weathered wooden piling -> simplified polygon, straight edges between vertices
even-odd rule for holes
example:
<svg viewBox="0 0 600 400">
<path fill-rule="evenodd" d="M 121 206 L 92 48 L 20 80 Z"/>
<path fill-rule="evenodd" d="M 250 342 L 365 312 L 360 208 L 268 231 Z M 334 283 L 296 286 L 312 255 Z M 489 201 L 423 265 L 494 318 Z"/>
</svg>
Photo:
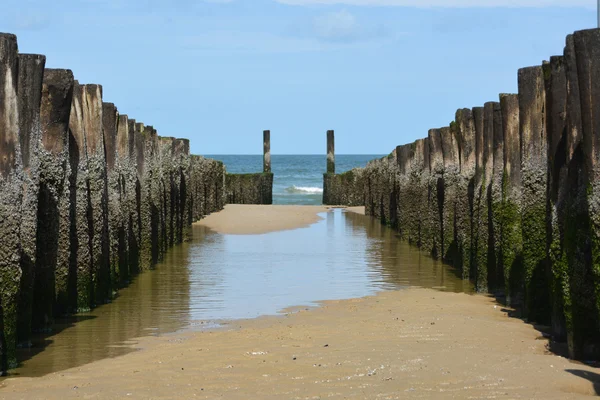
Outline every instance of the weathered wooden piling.
<svg viewBox="0 0 600 400">
<path fill-rule="evenodd" d="M 130 121 L 130 125 L 133 121 L 133 129 L 135 145 L 136 155 L 135 153 L 138 178 L 141 180 L 143 177 L 143 173 L 145 169 L 145 161 L 144 157 L 145 151 L 145 144 L 146 138 L 144 134 L 144 124 L 134 120 Z"/>
<path fill-rule="evenodd" d="M 159 232 L 160 220 L 159 207 L 160 189 L 157 164 L 158 160 L 157 153 L 157 144 L 153 134 L 153 127 L 137 123 L 136 128 L 138 131 L 139 140 L 138 145 L 143 158 L 138 158 L 138 168 L 142 165 L 141 221 L 141 229 L 142 235 L 140 245 L 140 249 L 141 261 L 140 266 L 142 270 L 147 270 L 158 261 L 160 253 L 159 242 Z"/>
<path fill-rule="evenodd" d="M 549 322 L 550 310 L 548 306 L 549 294 L 548 290 L 546 244 L 546 204 L 545 197 L 547 181 L 547 149 L 545 97 L 544 79 L 542 66 L 520 69 L 518 73 L 520 118 L 521 147 L 522 211 L 523 256 L 525 291 L 525 304 L 524 311 L 527 317 L 538 322 Z"/>
<path fill-rule="evenodd" d="M 600 234 L 600 108 L 600 101 L 597 101 L 600 94 L 600 82 L 598 82 L 600 61 L 597 59 L 600 55 L 600 29 L 575 32 L 574 39 L 581 103 L 582 130 L 584 146 L 584 156 L 591 186 L 588 195 L 592 234 L 592 253 L 594 269 L 600 268 L 600 242 L 598 238 Z"/>
<path fill-rule="evenodd" d="M 270 173 L 271 171 L 271 162 L 270 139 L 270 130 L 264 130 L 263 133 L 263 172 L 266 173 Z"/>
<path fill-rule="evenodd" d="M 375 192 L 377 174 L 375 170 L 376 169 L 377 159 L 369 162 L 365 171 L 365 210 L 366 214 L 378 218 L 380 211 L 378 212 L 379 207 L 377 206 L 378 202 Z M 389 191 L 389 188 L 386 189 Z"/>
<path fill-rule="evenodd" d="M 472 258 L 474 221 L 473 217 L 474 209 L 474 184 L 476 168 L 475 135 L 475 123 L 472 110 L 468 109 L 458 109 L 455 116 L 456 126 L 456 132 L 459 150 L 460 170 L 457 183 L 456 200 L 456 224 L 457 256 L 453 264 L 462 271 L 462 278 L 468 280 L 472 275 L 472 270 L 474 263 Z"/>
<path fill-rule="evenodd" d="M 575 233 L 570 229 L 566 230 L 569 240 L 580 242 L 576 249 L 577 254 L 571 279 L 572 285 L 574 344 L 574 353 L 581 357 L 598 357 L 598 345 L 600 334 L 599 330 L 600 290 L 600 105 L 599 58 L 600 54 L 600 29 L 577 31 L 573 36 L 579 86 L 581 118 L 583 161 L 578 168 L 575 161 L 580 155 L 576 149 L 573 162 L 573 174 L 578 170 L 580 188 L 574 204 L 576 210 L 573 216 L 577 224 Z M 589 248 L 582 248 L 582 244 Z"/>
<path fill-rule="evenodd" d="M 43 77 L 40 116 L 41 146 L 39 150 L 40 182 L 38 201 L 38 208 L 32 318 L 32 331 L 45 331 L 50 329 L 54 316 L 75 311 L 77 306 L 77 259 L 77 249 L 74 245 L 76 237 L 75 225 L 76 201 L 75 182 L 76 176 L 72 174 L 75 158 L 71 157 L 77 148 L 69 131 L 69 125 L 74 86 L 73 74 L 70 70 L 58 69 L 45 69 Z"/>
<path fill-rule="evenodd" d="M 4 350 L 0 356 L 2 365 L 15 366 L 16 361 L 15 354 L 17 335 L 17 306 L 19 295 L 21 274 L 20 261 L 20 239 L 19 235 L 23 179 L 21 162 L 20 162 L 18 98 L 18 50 L 16 36 L 8 34 L 0 34 L 0 101 L 0 141 L 1 145 L 0 150 L 0 232 L 3 240 L 0 246 L 0 305 L 2 314 L 4 338 L 0 338 L 6 344 Z"/>
<path fill-rule="evenodd" d="M 188 184 L 190 177 L 190 144 L 188 139 L 176 139 L 174 142 L 174 148 L 173 150 L 174 156 L 177 160 L 177 167 L 174 178 L 176 191 L 173 195 L 174 199 L 175 227 L 175 242 L 180 243 L 186 240 L 189 235 L 188 225 L 186 223 L 186 215 L 189 213 L 188 208 L 189 206 L 187 201 L 188 197 Z"/>
<path fill-rule="evenodd" d="M 17 154 L 19 139 L 18 135 L 19 129 L 18 100 L 17 94 L 18 76 L 18 48 L 16 36 L 11 34 L 0 33 L 0 60 L 2 71 L 2 75 L 0 78 L 2 81 L 1 93 L 4 101 L 0 105 L 0 109 L 3 121 L 3 128 L 0 132 L 0 140 L 3 144 L 0 160 L 0 172 L 5 180 L 15 169 L 17 165 Z"/>
<path fill-rule="evenodd" d="M 109 192 L 109 203 L 119 207 L 118 214 L 120 218 L 112 223 L 113 230 L 116 222 L 118 277 L 118 284 L 123 285 L 130 281 L 132 273 L 138 270 L 138 262 L 136 250 L 136 238 L 134 233 L 137 229 L 136 206 L 136 177 L 135 164 L 130 155 L 130 145 L 134 144 L 129 131 L 129 120 L 127 115 L 122 115 L 117 113 L 118 117 L 116 139 L 116 166 L 117 174 L 116 191 Z"/>
<path fill-rule="evenodd" d="M 441 248 L 441 257 L 449 263 L 453 264 L 457 261 L 458 253 L 458 247 L 455 226 L 456 220 L 457 192 L 459 180 L 460 166 L 460 161 L 459 148 L 457 138 L 458 126 L 454 123 L 449 127 L 440 128 L 440 135 L 442 143 L 443 163 L 443 183 L 442 206 L 442 216 L 441 227 L 442 231 Z"/>
<path fill-rule="evenodd" d="M 366 200 L 365 208 L 369 210 L 369 213 L 386 225 L 397 228 L 397 209 L 398 189 L 396 177 L 397 167 L 397 160 L 396 149 L 389 155 L 378 160 L 371 161 L 365 177 L 367 183 Z"/>
<path fill-rule="evenodd" d="M 470 279 L 475 283 L 476 289 L 479 276 L 480 249 L 481 213 L 481 193 L 483 184 L 483 180 L 485 176 L 484 171 L 484 153 L 483 149 L 484 145 L 484 107 L 474 107 L 472 110 L 475 134 L 475 174 L 473 182 L 473 220 L 472 224 L 473 228 L 473 234 L 471 255 L 472 263 L 470 270 Z"/>
<path fill-rule="evenodd" d="M 149 139 L 144 131 L 144 124 L 139 122 L 135 122 L 133 132 L 135 144 L 135 151 L 137 175 L 136 189 L 137 201 L 137 213 L 138 224 L 137 240 L 139 247 L 139 264 L 138 266 L 140 271 L 149 269 L 152 264 L 152 250 L 151 237 L 152 233 L 149 185 L 147 181 L 150 174 L 148 170 L 150 161 L 146 159 L 151 155 L 146 143 Z"/>
<path fill-rule="evenodd" d="M 119 251 L 120 235 L 122 232 L 122 222 L 125 218 L 123 213 L 124 209 L 120 196 L 121 176 L 120 165 L 118 165 L 118 154 L 117 149 L 119 139 L 117 135 L 119 120 L 119 114 L 116 106 L 112 103 L 102 103 L 102 118 L 107 180 L 107 189 L 106 198 L 108 206 L 109 265 L 110 277 L 110 286 L 111 290 L 116 290 L 125 278 L 121 276 L 121 270 L 119 266 Z"/>
<path fill-rule="evenodd" d="M 127 136 L 127 152 L 123 146 L 122 164 L 124 172 L 125 185 L 123 190 L 124 198 L 128 205 L 127 238 L 127 257 L 128 275 L 130 276 L 140 271 L 140 248 L 141 232 L 140 223 L 141 195 L 140 182 L 138 176 L 138 154 L 136 137 L 135 132 L 135 120 L 122 115 L 120 119 L 118 136 Z"/>
<path fill-rule="evenodd" d="M 93 304 L 104 304 L 112 299 L 112 293 L 110 259 L 109 220 L 108 222 L 107 159 L 104 143 L 103 114 L 102 86 L 93 84 L 84 85 L 86 110 L 84 114 L 86 123 L 85 132 L 87 154 L 89 195 L 92 219 L 91 224 L 92 239 L 93 274 L 95 281 Z M 110 156 L 113 163 L 115 158 Z"/>
<path fill-rule="evenodd" d="M 136 120 L 131 118 L 128 118 L 127 124 L 128 122 L 129 141 L 128 145 L 129 149 L 129 156 L 132 160 L 136 159 L 137 156 L 135 143 L 135 137 L 134 133 L 136 130 Z"/>
<path fill-rule="evenodd" d="M 175 215 L 175 226 L 174 239 L 176 243 L 180 243 L 187 239 L 189 233 L 187 227 L 184 223 L 187 205 L 186 203 L 187 195 L 187 189 L 186 182 L 189 178 L 189 166 L 190 147 L 188 139 L 176 139 L 173 144 L 173 154 L 177 161 L 176 163 L 177 167 L 174 173 L 175 191 L 173 194 L 173 200 L 174 204 L 173 208 Z"/>
<path fill-rule="evenodd" d="M 489 242 L 492 236 L 490 233 L 493 228 L 491 211 L 490 206 L 491 186 L 491 182 L 493 174 L 493 159 L 494 115 L 495 103 L 489 102 L 484 104 L 483 110 L 474 109 L 476 136 L 479 143 L 477 144 L 478 156 L 478 166 L 477 164 L 478 176 L 476 189 L 477 241 L 474 259 L 476 260 L 477 268 L 475 280 L 476 290 L 480 292 L 487 292 L 489 288 L 490 271 L 490 264 L 493 259 L 493 244 Z"/>
<path fill-rule="evenodd" d="M 496 292 L 504 290 L 503 256 L 501 247 L 502 239 L 502 184 L 504 168 L 503 144 L 503 125 L 501 107 L 500 103 L 494 101 L 493 117 L 492 168 L 491 181 L 489 189 L 489 208 L 491 229 L 490 232 L 490 253 L 489 266 L 490 270 L 488 282 L 489 289 Z"/>
<path fill-rule="evenodd" d="M 73 239 L 77 254 L 77 293 L 79 310 L 89 310 L 97 304 L 102 303 L 109 299 L 111 294 L 110 279 L 108 226 L 107 180 L 104 147 L 102 107 L 102 87 L 98 85 L 81 85 L 76 83 L 74 87 L 73 102 L 71 112 L 70 127 L 75 143 L 70 150 L 72 159 L 77 160 L 76 183 L 76 224 L 77 237 Z"/>
<path fill-rule="evenodd" d="M 545 124 L 547 133 L 546 137 L 548 154 L 547 161 L 546 223 L 546 230 L 547 275 L 550 280 L 551 310 L 551 321 L 553 337 L 561 341 L 566 341 L 565 301 L 563 293 L 563 286 L 568 284 L 568 271 L 563 267 L 562 258 L 563 249 L 561 237 L 561 227 L 559 223 L 559 214 L 563 214 L 563 193 L 559 196 L 560 188 L 559 184 L 561 173 L 564 179 L 567 170 L 565 165 L 566 153 L 565 141 L 566 137 L 566 114 L 567 92 L 566 73 L 563 57 L 550 57 L 550 62 L 542 65 L 545 79 L 546 119 Z"/>
<path fill-rule="evenodd" d="M 561 261 L 562 269 L 567 271 L 563 293 L 565 321 L 569 356 L 580 360 L 584 355 L 585 343 L 594 331 L 596 320 L 590 317 L 595 309 L 595 304 L 590 308 L 589 292 L 590 282 L 590 248 L 589 243 L 590 227 L 587 202 L 588 174 L 585 164 L 580 87 L 574 36 L 569 34 L 566 39 L 564 54 L 566 81 L 566 123 L 565 154 L 566 176 L 560 175 L 559 203 L 563 193 L 565 197 L 563 206 L 558 209 L 563 209 L 563 217 L 558 213 L 559 225 L 562 229 L 563 252 Z M 558 264 L 558 252 L 554 246 L 550 257 L 553 263 Z"/>
<path fill-rule="evenodd" d="M 327 173 L 335 174 L 335 147 L 334 130 L 328 130 L 327 133 Z"/>
<path fill-rule="evenodd" d="M 404 206 L 407 202 L 411 201 L 410 179 L 412 164 L 414 157 L 414 143 L 396 147 L 396 154 L 398 170 L 397 179 L 397 184 L 398 188 L 397 193 L 396 212 L 398 223 L 398 231 L 403 239 L 407 240 L 412 243 L 417 243 L 418 232 L 415 227 L 414 221 L 411 220 L 412 215 L 408 212 L 408 208 Z"/>
<path fill-rule="evenodd" d="M 415 197 L 412 201 L 415 206 L 414 208 L 418 224 L 418 243 L 421 248 L 429 248 L 428 241 L 432 236 L 428 219 L 428 203 L 430 194 L 429 191 L 430 171 L 429 167 L 430 163 L 430 152 L 429 137 L 415 141 L 415 155 L 412 172 L 411 181 L 414 185 L 415 191 Z"/>
<path fill-rule="evenodd" d="M 167 248 L 174 244 L 175 224 L 175 192 L 179 190 L 179 183 L 175 181 L 175 176 L 179 167 L 178 163 L 179 159 L 174 157 L 175 138 L 171 137 L 159 137 L 159 156 L 160 160 L 159 164 L 160 188 L 159 208 L 160 216 L 160 236 L 161 260 Z"/>
<path fill-rule="evenodd" d="M 71 134 L 69 146 L 69 157 L 73 166 L 72 171 L 74 185 L 70 188 L 74 192 L 75 202 L 74 206 L 75 210 L 73 217 L 75 231 L 71 234 L 72 250 L 76 256 L 77 306 L 77 311 L 89 311 L 93 303 L 93 260 L 91 252 L 92 233 L 90 220 L 88 216 L 90 204 L 88 188 L 88 177 L 87 154 L 85 142 L 84 99 L 84 87 L 76 80 L 73 89 L 73 99 L 71 107 L 71 115 L 69 121 L 69 130 Z"/>
<path fill-rule="evenodd" d="M 42 87 L 45 63 L 45 55 L 20 54 L 18 60 L 18 95 L 19 137 L 23 175 L 21 217 L 19 234 L 20 242 L 20 259 L 21 277 L 18 310 L 19 308 L 17 331 L 19 343 L 24 346 L 28 346 L 31 329 L 32 309 L 35 268 L 38 209 L 39 177 L 39 159 L 37 155 L 41 143 L 40 120 L 40 110 Z"/>
<path fill-rule="evenodd" d="M 516 299 L 523 296 L 522 233 L 520 217 L 521 213 L 521 161 L 519 117 L 519 99 L 517 94 L 502 94 L 500 98 L 502 117 L 503 139 L 503 171 L 501 217 L 502 234 L 501 243 L 502 260 L 506 301 L 508 305 L 515 303 L 519 305 L 520 301 Z"/>
<path fill-rule="evenodd" d="M 117 162 L 120 167 L 124 168 L 123 164 L 129 159 L 130 153 L 130 145 L 134 142 L 130 140 L 129 127 L 130 127 L 128 115 L 117 112 L 118 121 L 117 124 L 117 135 L 116 146 Z"/>
<path fill-rule="evenodd" d="M 188 186 L 188 197 L 187 202 L 189 211 L 187 217 L 189 222 L 200 219 L 205 213 L 206 193 L 201 174 L 201 169 L 202 157 L 193 154 L 190 158 L 190 182 Z"/>
<path fill-rule="evenodd" d="M 190 195 L 188 199 L 193 220 L 198 219 L 222 208 L 225 202 L 225 194 L 224 190 L 225 180 L 225 170 L 222 162 L 208 159 L 200 156 L 191 156 L 190 164 L 191 188 L 188 192 Z"/>
<path fill-rule="evenodd" d="M 152 265 L 154 265 L 163 259 L 165 248 L 164 214 L 166 185 L 164 179 L 164 175 L 162 161 L 164 153 L 162 153 L 161 138 L 158 137 L 157 132 L 153 126 L 146 126 L 146 131 L 150 139 L 147 143 L 151 148 L 150 164 L 151 176 L 150 185 L 152 241 Z M 170 137 L 168 142 L 173 141 Z"/>
<path fill-rule="evenodd" d="M 46 59 L 44 55 L 30 54 L 19 54 L 18 61 L 18 88 L 19 92 L 18 103 L 19 125 L 19 138 L 21 153 L 21 162 L 24 169 L 30 168 L 32 159 L 39 143 L 40 138 L 39 127 L 39 107 L 41 100 L 41 90 Z"/>
<path fill-rule="evenodd" d="M 442 220 L 443 216 L 442 212 L 444 199 L 444 186 L 443 179 L 444 165 L 442 143 L 441 133 L 439 129 L 431 129 L 428 133 L 428 139 L 430 160 L 429 169 L 429 182 L 428 189 L 429 193 L 428 198 L 428 230 L 431 234 L 431 238 L 427 239 L 428 247 L 424 249 L 429 252 L 435 257 L 442 257 Z"/>
</svg>

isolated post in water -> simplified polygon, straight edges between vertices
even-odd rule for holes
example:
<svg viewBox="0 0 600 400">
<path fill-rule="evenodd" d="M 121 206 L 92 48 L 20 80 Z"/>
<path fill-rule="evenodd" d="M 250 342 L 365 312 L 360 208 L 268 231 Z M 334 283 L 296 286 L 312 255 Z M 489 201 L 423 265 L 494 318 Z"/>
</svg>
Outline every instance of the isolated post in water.
<svg viewBox="0 0 600 400">
<path fill-rule="evenodd" d="M 328 130 L 327 133 L 327 173 L 335 174 L 335 156 L 334 135 L 334 130 Z"/>
<path fill-rule="evenodd" d="M 266 173 L 270 173 L 271 171 L 271 164 L 270 141 L 270 130 L 264 130 L 263 133 L 263 172 Z"/>
</svg>

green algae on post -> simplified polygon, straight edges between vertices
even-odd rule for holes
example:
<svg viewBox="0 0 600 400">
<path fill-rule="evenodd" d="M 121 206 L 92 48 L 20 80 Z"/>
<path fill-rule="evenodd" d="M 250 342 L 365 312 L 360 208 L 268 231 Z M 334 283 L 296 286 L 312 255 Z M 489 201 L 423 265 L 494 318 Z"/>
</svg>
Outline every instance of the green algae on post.
<svg viewBox="0 0 600 400">
<path fill-rule="evenodd" d="M 263 172 L 264 173 L 234 174 L 227 173 L 225 177 L 226 202 L 229 204 L 272 204 L 272 195 L 273 173 Z"/>
<path fill-rule="evenodd" d="M 525 286 L 525 304 L 524 311 L 527 318 L 536 321 L 546 323 L 550 322 L 549 291 L 547 279 L 546 226 L 546 210 L 547 160 L 545 93 L 543 71 L 541 66 L 519 69 L 519 96 L 521 143 L 522 214 L 523 252 L 523 258 Z"/>
<path fill-rule="evenodd" d="M 522 297 L 523 291 L 521 284 L 523 278 L 522 273 L 522 231 L 520 223 L 521 171 L 519 116 L 519 104 L 518 95 L 512 94 L 502 94 L 500 98 L 503 126 L 503 139 L 504 143 L 503 151 L 502 200 L 500 221 L 502 228 L 501 247 L 504 276 L 504 287 L 507 305 L 512 305 L 518 296 Z"/>
</svg>

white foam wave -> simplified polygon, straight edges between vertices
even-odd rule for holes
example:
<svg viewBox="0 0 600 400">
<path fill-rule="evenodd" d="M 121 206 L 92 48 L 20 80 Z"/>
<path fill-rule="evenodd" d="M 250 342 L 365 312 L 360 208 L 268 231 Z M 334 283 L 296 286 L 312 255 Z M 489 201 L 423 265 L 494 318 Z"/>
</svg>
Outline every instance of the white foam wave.
<svg viewBox="0 0 600 400">
<path fill-rule="evenodd" d="M 285 190 L 290 193 L 295 193 L 316 194 L 320 194 L 324 193 L 322 188 L 314 187 L 307 187 L 295 186 L 294 184 L 294 186 L 286 188 Z"/>
</svg>

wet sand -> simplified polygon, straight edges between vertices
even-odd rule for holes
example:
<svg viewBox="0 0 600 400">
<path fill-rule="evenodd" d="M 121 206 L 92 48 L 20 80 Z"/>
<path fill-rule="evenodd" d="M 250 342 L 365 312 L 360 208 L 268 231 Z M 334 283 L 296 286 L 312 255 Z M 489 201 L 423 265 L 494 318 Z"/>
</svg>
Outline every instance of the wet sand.
<svg viewBox="0 0 600 400">
<path fill-rule="evenodd" d="M 140 339 L 135 346 L 139 351 L 36 378 L 10 378 L 0 381 L 0 399 L 124 398 L 141 399 L 217 398 L 234 399 L 315 399 L 328 397 L 344 399 L 449 398 L 516 398 L 563 399 L 592 397 L 600 387 L 600 376 L 596 369 L 572 362 L 546 351 L 547 342 L 536 329 L 520 320 L 508 317 L 506 311 L 490 297 L 413 288 L 357 299 L 324 302 L 319 308 L 293 308 L 281 316 L 229 322 L 223 329 L 178 333 Z M 301 218 L 290 218 L 283 226 L 291 226 L 290 219 L 303 224 L 316 216 L 316 207 L 309 207 Z M 269 230 L 280 222 L 275 216 L 279 210 L 268 208 L 261 213 L 269 213 Z M 237 222 L 254 230 L 261 228 L 258 217 L 253 224 Z M 223 229 L 231 229 L 236 219 L 232 218 Z M 227 207 L 227 213 L 239 207 Z"/>
<path fill-rule="evenodd" d="M 350 212 L 356 213 L 361 215 L 365 215 L 365 207 L 363 206 L 355 206 L 353 207 L 346 207 L 345 209 Z"/>
<path fill-rule="evenodd" d="M 234 322 L 222 330 L 174 334 L 156 338 L 145 338 L 140 342 L 141 350 L 118 358 L 101 360 L 85 366 L 37 378 L 10 378 L 4 381 L 0 394 L 2 399 L 124 398 L 279 399 L 348 398 L 356 399 L 387 398 L 524 398 L 554 399 L 577 398 L 595 394 L 594 385 L 585 376 L 598 379 L 595 370 L 545 352 L 546 342 L 532 326 L 510 317 L 490 298 L 422 289 L 409 289 L 360 299 L 327 302 L 317 309 L 294 311 L 280 317 L 270 317 Z"/>
<path fill-rule="evenodd" d="M 195 224 L 207 227 L 217 232 L 225 234 L 262 234 L 277 231 L 294 229 L 304 227 L 316 222 L 321 219 L 317 214 L 328 211 L 328 208 L 323 206 L 253 205 L 226 205 L 224 211 L 212 214 Z"/>
</svg>

